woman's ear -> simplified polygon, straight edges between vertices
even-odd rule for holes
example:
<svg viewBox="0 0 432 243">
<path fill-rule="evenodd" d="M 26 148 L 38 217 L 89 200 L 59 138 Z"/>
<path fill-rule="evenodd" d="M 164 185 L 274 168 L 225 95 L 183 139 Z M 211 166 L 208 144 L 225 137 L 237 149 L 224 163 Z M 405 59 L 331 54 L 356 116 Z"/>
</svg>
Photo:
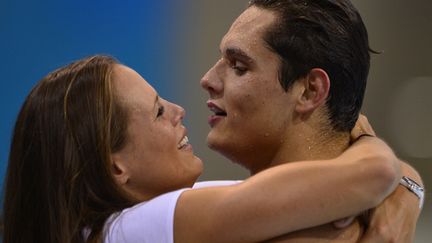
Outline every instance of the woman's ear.
<svg viewBox="0 0 432 243">
<path fill-rule="evenodd" d="M 301 80 L 303 86 L 303 91 L 299 97 L 295 109 L 299 113 L 308 113 L 313 111 L 323 104 L 324 104 L 328 97 L 330 86 L 330 81 L 329 77 L 326 72 L 322 69 L 318 68 L 314 68 L 309 71 L 306 77 Z"/>
<path fill-rule="evenodd" d="M 129 180 L 129 172 L 124 160 L 122 160 L 121 156 L 118 154 L 112 154 L 111 157 L 111 172 L 117 184 L 121 186 L 126 184 Z"/>
</svg>

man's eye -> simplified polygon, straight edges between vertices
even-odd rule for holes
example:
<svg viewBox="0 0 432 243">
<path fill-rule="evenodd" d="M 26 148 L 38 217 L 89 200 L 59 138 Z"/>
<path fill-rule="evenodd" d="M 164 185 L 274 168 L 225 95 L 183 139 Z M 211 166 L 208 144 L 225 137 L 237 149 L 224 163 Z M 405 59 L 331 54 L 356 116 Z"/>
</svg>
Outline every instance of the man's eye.
<svg viewBox="0 0 432 243">
<path fill-rule="evenodd" d="M 238 61 L 234 61 L 231 66 L 232 69 L 234 69 L 235 73 L 240 76 L 246 73 L 248 69 L 247 68 L 247 67 L 240 62 Z"/>
<path fill-rule="evenodd" d="M 161 117 L 159 116 L 163 115 L 164 111 L 164 106 L 161 106 L 158 108 L 157 117 Z"/>
</svg>

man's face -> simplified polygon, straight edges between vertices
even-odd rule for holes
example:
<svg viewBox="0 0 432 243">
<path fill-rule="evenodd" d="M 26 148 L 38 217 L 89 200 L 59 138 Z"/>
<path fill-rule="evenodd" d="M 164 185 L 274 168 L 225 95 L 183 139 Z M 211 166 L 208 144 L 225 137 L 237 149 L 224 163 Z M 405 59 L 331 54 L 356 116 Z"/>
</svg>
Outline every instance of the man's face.
<svg viewBox="0 0 432 243">
<path fill-rule="evenodd" d="M 228 32 L 223 38 L 220 44 L 221 57 L 216 63 L 204 76 L 201 81 L 201 85 L 209 94 L 208 106 L 215 113 L 209 117 L 209 123 L 212 128 L 208 135 L 207 141 L 210 148 L 214 149 L 233 161 L 242 164 L 253 172 L 267 167 L 283 142 L 292 121 L 295 99 L 291 92 L 285 92 L 278 81 L 278 71 L 280 64 L 278 56 L 267 48 L 263 37 L 268 28 L 277 18 L 273 12 L 255 7 L 250 7 L 242 13 L 232 25 Z"/>
</svg>

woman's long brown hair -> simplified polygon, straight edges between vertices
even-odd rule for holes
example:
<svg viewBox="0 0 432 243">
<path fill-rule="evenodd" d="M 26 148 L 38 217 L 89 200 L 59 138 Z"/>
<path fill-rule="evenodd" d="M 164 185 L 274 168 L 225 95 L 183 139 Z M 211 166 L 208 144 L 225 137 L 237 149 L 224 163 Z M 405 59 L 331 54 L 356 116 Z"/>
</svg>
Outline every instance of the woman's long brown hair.
<svg viewBox="0 0 432 243">
<path fill-rule="evenodd" d="M 117 186 L 111 174 L 110 154 L 122 148 L 126 139 L 127 116 L 126 112 L 117 101 L 111 80 L 114 65 L 117 63 L 113 58 L 105 56 L 94 56 L 76 62 L 52 72 L 40 81 L 32 90 L 21 109 L 16 122 L 11 145 L 5 186 L 4 217 L 4 243 L 27 243 L 31 242 L 50 243 L 62 243 L 101 242 L 104 223 L 110 215 L 132 205 L 126 194 Z M 91 232 L 86 240 L 84 232 Z"/>
</svg>

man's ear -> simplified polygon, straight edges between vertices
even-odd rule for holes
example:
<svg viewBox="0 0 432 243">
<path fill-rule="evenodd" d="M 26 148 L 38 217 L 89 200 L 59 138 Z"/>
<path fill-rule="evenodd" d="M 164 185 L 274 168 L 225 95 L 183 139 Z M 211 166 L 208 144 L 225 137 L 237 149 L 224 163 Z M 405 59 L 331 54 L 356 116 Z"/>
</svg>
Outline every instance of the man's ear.
<svg viewBox="0 0 432 243">
<path fill-rule="evenodd" d="M 111 155 L 111 167 L 110 169 L 113 176 L 117 184 L 121 186 L 126 184 L 129 180 L 129 177 L 128 168 L 125 164 L 125 162 L 119 154 L 116 153 Z"/>
<path fill-rule="evenodd" d="M 315 68 L 310 70 L 306 77 L 301 81 L 303 86 L 302 92 L 298 99 L 295 109 L 298 113 L 308 113 L 313 111 L 321 105 L 327 100 L 330 87 L 330 81 L 329 77 L 326 72 L 322 69 L 318 68 Z"/>
</svg>

